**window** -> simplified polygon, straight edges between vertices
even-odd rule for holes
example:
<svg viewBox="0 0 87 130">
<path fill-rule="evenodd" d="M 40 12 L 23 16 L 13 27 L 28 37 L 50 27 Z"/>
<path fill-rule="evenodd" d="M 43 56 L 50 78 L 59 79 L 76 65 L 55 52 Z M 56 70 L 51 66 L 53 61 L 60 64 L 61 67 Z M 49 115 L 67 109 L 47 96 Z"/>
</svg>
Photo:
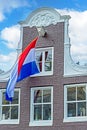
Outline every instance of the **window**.
<svg viewBox="0 0 87 130">
<path fill-rule="evenodd" d="M 36 49 L 36 60 L 38 67 L 40 71 L 39 75 L 52 75 L 53 73 L 53 47 L 48 47 L 50 48 L 41 48 L 43 49 L 39 48 L 41 49 Z"/>
<path fill-rule="evenodd" d="M 53 115 L 52 117 L 53 111 L 53 88 L 51 87 L 39 87 L 37 88 L 31 88 L 31 110 L 30 115 L 31 113 L 30 118 L 30 125 L 33 126 L 41 126 L 52 125 Z"/>
<path fill-rule="evenodd" d="M 68 122 L 72 121 L 70 122 L 81 121 L 87 121 L 87 84 L 77 84 L 73 85 L 65 85 L 64 88 L 64 121 L 66 122 L 70 121 Z"/>
<path fill-rule="evenodd" d="M 13 124 L 18 123 L 19 119 L 18 121 L 19 117 L 19 90 L 17 89 L 16 91 L 15 89 L 13 101 L 11 102 L 6 101 L 5 98 L 5 91 L 6 90 L 2 89 L 0 91 L 0 124 Z"/>
</svg>

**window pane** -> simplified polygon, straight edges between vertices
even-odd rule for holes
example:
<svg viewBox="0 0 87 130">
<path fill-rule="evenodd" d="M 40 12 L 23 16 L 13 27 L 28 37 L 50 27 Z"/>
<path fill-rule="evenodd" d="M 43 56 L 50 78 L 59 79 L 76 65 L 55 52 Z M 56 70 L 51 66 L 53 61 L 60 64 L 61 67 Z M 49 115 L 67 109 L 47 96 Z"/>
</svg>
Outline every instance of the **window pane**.
<svg viewBox="0 0 87 130">
<path fill-rule="evenodd" d="M 34 105 L 34 120 L 42 120 L 42 105 Z"/>
<path fill-rule="evenodd" d="M 5 92 L 2 92 L 2 104 L 10 104 L 10 102 L 6 100 L 5 99 Z"/>
<path fill-rule="evenodd" d="M 5 119 L 9 119 L 10 117 L 10 107 L 8 106 L 3 106 L 2 109 L 2 119 L 4 120 Z"/>
<path fill-rule="evenodd" d="M 10 119 L 11 120 L 11 119 L 18 119 L 18 106 L 17 105 L 19 105 L 18 103 L 19 103 L 19 91 L 16 91 L 14 93 L 13 101 L 12 102 L 8 102 L 7 100 L 5 100 L 5 92 L 4 91 L 2 91 L 2 107 L 1 108 L 2 111 L 1 112 L 2 114 L 1 118 L 2 118 L 2 120 Z M 14 104 L 17 104 L 17 105 Z M 14 106 L 13 106 L 14 105 Z"/>
<path fill-rule="evenodd" d="M 44 104 L 43 107 L 43 120 L 51 120 L 51 104 Z"/>
<path fill-rule="evenodd" d="M 11 109 L 11 119 L 18 119 L 18 106 L 12 106 Z"/>
<path fill-rule="evenodd" d="M 51 102 L 51 89 L 46 89 L 48 90 L 43 90 L 43 102 Z"/>
<path fill-rule="evenodd" d="M 34 93 L 34 103 L 41 103 L 42 101 L 42 91 L 40 90 L 35 90 Z"/>
<path fill-rule="evenodd" d="M 77 87 L 77 100 L 85 100 L 86 98 L 86 87 Z"/>
<path fill-rule="evenodd" d="M 77 116 L 76 115 L 76 103 L 68 103 L 67 106 L 67 113 L 68 115 L 66 116 L 71 117 Z"/>
<path fill-rule="evenodd" d="M 52 61 L 52 50 L 48 50 L 46 51 L 45 52 L 45 61 Z"/>
<path fill-rule="evenodd" d="M 67 88 L 67 101 L 72 101 L 76 100 L 76 88 L 74 87 L 69 87 L 71 88 Z"/>
<path fill-rule="evenodd" d="M 48 61 L 49 62 L 45 62 L 45 71 L 51 71 L 52 67 L 52 63 Z"/>
<path fill-rule="evenodd" d="M 33 91 L 30 92 L 34 92 L 32 94 L 34 95 L 34 99 L 33 100 L 34 100 L 31 105 L 32 105 L 31 108 L 32 106 L 32 111 L 31 112 L 33 113 L 31 113 L 33 117 L 34 122 L 35 121 L 44 120 L 51 120 L 51 102 L 52 104 L 51 99 L 51 87 L 41 87 L 43 88 L 39 87 L 41 88 L 37 88 L 37 91 L 35 87 L 35 90 L 33 87 Z M 30 100 L 32 101 L 32 99 Z"/>
<path fill-rule="evenodd" d="M 79 102 L 78 105 L 78 116 L 86 116 L 86 102 Z"/>
<path fill-rule="evenodd" d="M 42 52 L 38 51 L 36 51 L 36 60 L 39 70 L 42 71 Z"/>
<path fill-rule="evenodd" d="M 51 71 L 52 67 L 52 50 L 49 50 L 45 52 L 45 71 Z"/>
<path fill-rule="evenodd" d="M 12 104 L 18 104 L 18 101 L 19 93 L 20 92 L 16 91 L 15 90 L 13 99 Z"/>
</svg>

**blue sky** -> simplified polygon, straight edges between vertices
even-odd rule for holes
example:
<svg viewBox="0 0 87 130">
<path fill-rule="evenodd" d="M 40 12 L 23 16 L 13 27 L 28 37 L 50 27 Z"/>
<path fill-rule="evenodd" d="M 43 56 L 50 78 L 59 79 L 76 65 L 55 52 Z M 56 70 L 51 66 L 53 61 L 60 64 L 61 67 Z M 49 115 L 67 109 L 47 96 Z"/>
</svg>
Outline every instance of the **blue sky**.
<svg viewBox="0 0 87 130">
<path fill-rule="evenodd" d="M 87 1 L 81 0 L 0 0 L 0 69 L 7 71 L 11 68 L 14 63 L 16 59 L 16 49 L 19 41 L 20 35 L 20 29 L 18 23 L 19 21 L 23 20 L 27 19 L 26 18 L 31 12 L 40 7 L 48 7 L 57 8 L 59 13 L 62 15 L 63 14 L 68 14 L 72 17 L 69 24 L 69 33 L 71 41 L 71 46 L 72 44 L 71 50 L 71 54 L 74 61 L 76 62 L 80 61 L 81 66 L 82 65 L 86 63 L 87 63 L 87 48 L 86 50 L 87 44 L 87 35 L 86 37 L 87 31 L 86 32 L 87 24 Z"/>
</svg>

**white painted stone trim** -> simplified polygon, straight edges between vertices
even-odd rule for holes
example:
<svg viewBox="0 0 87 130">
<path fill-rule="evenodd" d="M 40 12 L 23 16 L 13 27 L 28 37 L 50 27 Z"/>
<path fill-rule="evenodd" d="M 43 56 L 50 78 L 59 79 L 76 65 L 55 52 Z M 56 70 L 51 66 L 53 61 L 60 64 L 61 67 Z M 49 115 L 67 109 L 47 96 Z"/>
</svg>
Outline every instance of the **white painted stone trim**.
<svg viewBox="0 0 87 130">
<path fill-rule="evenodd" d="M 69 19 L 71 17 L 68 15 L 61 16 L 58 12 L 57 10 L 56 12 L 56 9 L 44 7 L 42 8 L 40 8 L 34 11 L 27 17 L 25 21 L 23 21 L 19 22 L 21 26 L 24 26 L 22 27 L 27 26 L 31 26 L 29 27 L 37 26 L 35 27 L 43 26 L 47 26 L 51 24 L 56 24 L 56 23 L 65 21 L 65 19 Z"/>
<path fill-rule="evenodd" d="M 86 66 L 82 66 L 78 65 L 73 61 L 70 53 L 70 49 L 71 45 L 69 44 L 64 44 L 64 77 L 72 77 L 77 76 L 81 76 L 85 75 L 83 76 L 87 75 L 87 67 Z"/>
</svg>

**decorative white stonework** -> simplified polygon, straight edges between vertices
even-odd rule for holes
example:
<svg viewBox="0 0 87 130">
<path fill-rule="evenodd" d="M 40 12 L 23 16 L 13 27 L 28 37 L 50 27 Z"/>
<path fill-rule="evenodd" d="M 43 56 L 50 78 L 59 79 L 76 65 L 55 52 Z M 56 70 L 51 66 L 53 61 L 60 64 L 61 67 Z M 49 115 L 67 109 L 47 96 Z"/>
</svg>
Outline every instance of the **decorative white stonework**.
<svg viewBox="0 0 87 130">
<path fill-rule="evenodd" d="M 86 76 L 87 74 L 87 67 L 85 66 L 81 66 L 77 64 L 76 65 L 72 59 L 71 55 L 70 54 L 70 44 L 64 44 L 64 77 L 68 77 L 81 76 Z"/>
<path fill-rule="evenodd" d="M 41 12 L 36 15 L 30 19 L 29 24 L 31 27 L 34 26 L 47 26 L 51 24 L 51 23 L 56 24 L 57 20 L 56 22 L 56 17 L 51 13 L 44 11 L 42 14 Z"/>
<path fill-rule="evenodd" d="M 34 11 L 29 15 L 25 21 L 22 21 L 20 22 L 21 26 L 31 26 L 29 27 L 36 26 L 36 27 L 43 26 L 47 26 L 51 24 L 55 24 L 59 22 L 61 22 L 68 18 L 69 20 L 70 16 L 67 15 L 61 16 L 55 9 L 51 8 L 43 7 L 45 8 L 40 8 Z"/>
</svg>

